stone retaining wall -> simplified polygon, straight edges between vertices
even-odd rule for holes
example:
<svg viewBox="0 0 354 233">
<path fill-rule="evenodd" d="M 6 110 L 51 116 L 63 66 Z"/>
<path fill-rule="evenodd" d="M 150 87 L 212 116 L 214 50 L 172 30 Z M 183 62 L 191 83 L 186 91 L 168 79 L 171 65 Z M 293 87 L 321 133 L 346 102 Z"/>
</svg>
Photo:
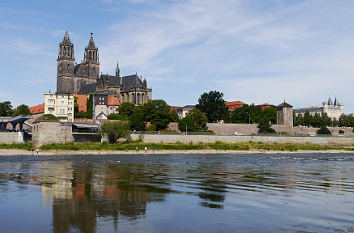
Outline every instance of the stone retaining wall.
<svg viewBox="0 0 354 233">
<path fill-rule="evenodd" d="M 237 124 L 227 123 L 223 124 L 219 123 L 207 123 L 207 128 L 215 133 L 233 133 L 237 132 L 246 135 L 256 134 L 258 131 L 257 124 Z M 271 127 L 278 132 L 292 134 L 302 134 L 300 135 L 309 134 L 316 134 L 316 132 L 319 128 L 308 127 L 302 126 L 296 126 L 291 129 L 285 125 L 279 125 L 275 124 Z M 353 129 L 349 127 L 333 127 L 333 133 L 338 135 L 339 130 L 343 130 L 345 134 L 353 135 Z M 174 131 L 178 131 L 178 122 L 171 122 L 169 125 L 169 130 Z M 329 128 L 332 133 L 332 127 L 329 127 Z"/>
<path fill-rule="evenodd" d="M 23 143 L 24 141 L 24 134 L 21 132 L 0 132 L 0 144 L 4 143 L 5 144 L 19 143 Z"/>
<path fill-rule="evenodd" d="M 218 141 L 227 142 L 246 142 L 250 141 L 254 142 L 275 143 L 307 143 L 325 145 L 354 145 L 354 138 L 338 137 L 291 137 L 269 136 L 226 136 L 204 135 L 142 135 L 141 137 L 144 142 L 149 143 L 174 143 L 178 142 L 185 143 L 213 143 Z M 139 140 L 139 134 L 132 134 L 131 136 L 133 140 Z"/>
<path fill-rule="evenodd" d="M 34 145 L 38 147 L 45 144 L 54 143 L 62 143 L 71 142 L 73 141 L 72 128 L 71 126 L 60 125 L 62 124 L 58 122 L 40 122 L 38 123 L 34 123 L 33 125 L 32 136 L 32 141 Z"/>
</svg>

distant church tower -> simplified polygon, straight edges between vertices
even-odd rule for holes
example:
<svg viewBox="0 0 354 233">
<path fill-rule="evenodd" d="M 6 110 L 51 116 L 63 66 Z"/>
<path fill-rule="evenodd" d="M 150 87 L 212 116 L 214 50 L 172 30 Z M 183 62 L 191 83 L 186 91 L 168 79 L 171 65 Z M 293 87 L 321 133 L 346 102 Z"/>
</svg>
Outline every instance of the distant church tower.
<svg viewBox="0 0 354 233">
<path fill-rule="evenodd" d="M 88 66 L 88 78 L 91 79 L 97 79 L 99 78 L 100 70 L 99 56 L 98 49 L 95 45 L 93 38 L 93 33 L 91 33 L 90 41 L 89 41 L 88 45 L 85 49 L 84 60 L 84 64 L 87 64 Z"/>
<path fill-rule="evenodd" d="M 74 55 L 74 47 L 70 40 L 69 36 L 68 31 L 66 31 L 63 40 L 59 45 L 59 52 L 57 60 L 57 93 L 73 93 L 73 81 L 75 60 Z"/>
</svg>

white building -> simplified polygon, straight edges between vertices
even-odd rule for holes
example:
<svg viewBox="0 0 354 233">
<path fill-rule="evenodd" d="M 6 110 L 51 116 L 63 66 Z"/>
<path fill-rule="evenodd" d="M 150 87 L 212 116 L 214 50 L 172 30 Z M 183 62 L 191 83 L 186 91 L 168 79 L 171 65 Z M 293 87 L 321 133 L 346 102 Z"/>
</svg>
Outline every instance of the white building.
<svg viewBox="0 0 354 233">
<path fill-rule="evenodd" d="M 74 119 L 74 96 L 71 94 L 65 94 L 49 93 L 45 93 L 44 95 L 45 99 L 44 104 L 44 114 L 52 114 L 58 118 L 61 122 L 72 122 Z"/>
<path fill-rule="evenodd" d="M 180 119 L 184 118 L 185 116 L 186 118 L 187 113 L 191 110 L 195 108 L 195 105 L 187 105 L 183 107 L 182 107 L 178 109 L 177 108 L 177 113 Z"/>
<path fill-rule="evenodd" d="M 307 110 L 311 115 L 315 115 L 317 113 L 321 115 L 325 113 L 331 118 L 334 119 L 334 118 L 339 119 L 339 118 L 343 113 L 344 115 L 344 106 L 343 104 L 338 102 L 337 98 L 335 98 L 334 104 L 331 99 L 330 97 L 327 102 L 323 102 L 322 105 L 314 106 L 307 107 L 303 108 L 294 109 L 294 111 L 296 115 L 300 114 L 304 115 L 304 114 Z"/>
</svg>

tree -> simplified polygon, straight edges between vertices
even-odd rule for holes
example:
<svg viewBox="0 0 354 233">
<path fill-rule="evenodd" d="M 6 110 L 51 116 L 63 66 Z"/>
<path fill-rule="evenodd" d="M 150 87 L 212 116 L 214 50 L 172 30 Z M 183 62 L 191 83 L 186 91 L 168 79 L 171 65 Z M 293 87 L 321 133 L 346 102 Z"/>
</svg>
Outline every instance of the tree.
<svg viewBox="0 0 354 233">
<path fill-rule="evenodd" d="M 276 124 L 277 120 L 277 116 L 276 107 L 275 107 L 271 106 L 273 107 L 268 107 L 263 109 L 262 112 L 262 118 L 268 119 L 272 124 Z"/>
<path fill-rule="evenodd" d="M 314 127 L 321 127 L 322 123 L 320 114 L 316 112 L 314 116 L 312 118 L 311 125 Z"/>
<path fill-rule="evenodd" d="M 197 132 L 207 131 L 208 130 L 207 125 L 207 117 L 198 109 L 194 108 L 187 113 L 186 117 L 178 121 L 178 128 L 180 131 Z"/>
<path fill-rule="evenodd" d="M 275 131 L 271 126 L 268 119 L 262 118 L 259 123 L 258 126 L 258 133 L 275 133 Z"/>
<path fill-rule="evenodd" d="M 231 114 L 231 122 L 234 123 L 258 123 L 263 116 L 263 112 L 262 112 L 261 108 L 256 107 L 254 104 L 250 105 L 245 104 L 240 108 L 235 109 Z M 274 116 L 272 116 L 272 110 L 267 110 L 266 114 L 274 120 Z M 276 114 L 275 116 L 275 122 L 276 120 Z"/>
<path fill-rule="evenodd" d="M 304 124 L 304 119 L 302 115 L 302 114 L 299 113 L 295 118 L 295 126 L 303 126 Z"/>
<path fill-rule="evenodd" d="M 150 122 L 151 124 L 155 126 L 157 131 L 163 129 L 167 128 L 168 125 L 170 121 L 170 112 L 169 114 L 170 106 L 163 100 L 152 100 L 142 106 L 142 110 L 144 115 L 144 119 L 146 122 Z"/>
<path fill-rule="evenodd" d="M 322 127 L 318 130 L 317 131 L 316 133 L 319 134 L 324 134 L 331 135 L 331 133 L 329 129 L 325 126 L 320 126 Z"/>
<path fill-rule="evenodd" d="M 128 117 L 129 116 L 119 114 L 117 113 L 112 113 L 108 115 L 107 118 L 107 119 L 112 120 L 124 120 L 126 121 L 131 119 Z"/>
<path fill-rule="evenodd" d="M 130 116 L 134 113 L 135 107 L 135 105 L 129 102 L 125 102 L 121 104 L 117 111 L 118 111 L 120 115 L 124 115 L 129 117 Z"/>
<path fill-rule="evenodd" d="M 208 122 L 217 122 L 221 120 L 225 120 L 227 115 L 228 111 L 227 107 L 223 98 L 223 93 L 216 91 L 211 91 L 208 93 L 203 93 L 199 99 L 197 104 L 196 107 L 198 109 L 205 114 L 208 120 Z"/>
<path fill-rule="evenodd" d="M 326 126 L 330 126 L 332 125 L 332 121 L 330 117 L 328 117 L 327 113 L 323 113 L 321 117 L 321 127 L 322 125 Z"/>
<path fill-rule="evenodd" d="M 116 143 L 119 138 L 125 138 L 129 139 L 130 137 L 130 126 L 128 121 L 113 121 L 111 122 L 107 122 L 103 124 L 100 128 L 99 132 L 101 135 L 102 136 L 107 136 L 108 138 L 109 143 Z"/>
<path fill-rule="evenodd" d="M 304 114 L 303 121 L 304 121 L 304 125 L 306 126 L 310 126 L 312 122 L 312 117 L 310 113 L 308 112 L 310 111 L 306 111 Z"/>
<path fill-rule="evenodd" d="M 133 130 L 140 131 L 144 131 L 146 126 L 146 124 L 144 118 L 143 108 L 142 106 L 138 106 L 136 107 L 135 107 L 134 111 L 130 118 L 130 129 Z"/>
<path fill-rule="evenodd" d="M 179 121 L 179 117 L 177 111 L 176 110 L 172 110 L 170 113 L 170 121 L 173 122 L 178 122 Z"/>
<path fill-rule="evenodd" d="M 31 114 L 28 106 L 23 104 L 22 104 L 18 106 L 14 111 L 12 115 L 13 116 L 28 115 L 30 115 Z"/>
<path fill-rule="evenodd" d="M 0 102 L 0 116 L 11 116 L 13 112 L 12 106 L 10 101 L 6 101 L 4 102 Z"/>
</svg>

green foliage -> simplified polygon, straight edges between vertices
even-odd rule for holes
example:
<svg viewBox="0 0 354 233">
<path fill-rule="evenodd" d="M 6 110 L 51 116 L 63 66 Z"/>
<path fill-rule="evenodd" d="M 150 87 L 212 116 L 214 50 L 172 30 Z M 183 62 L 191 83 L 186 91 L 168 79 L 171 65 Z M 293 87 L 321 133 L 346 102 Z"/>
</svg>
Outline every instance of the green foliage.
<svg viewBox="0 0 354 233">
<path fill-rule="evenodd" d="M 28 106 L 23 104 L 22 104 L 18 106 L 14 111 L 12 115 L 13 116 L 28 115 L 30 115 L 31 114 Z"/>
<path fill-rule="evenodd" d="M 147 103 L 142 106 L 142 109 L 144 116 L 145 121 L 150 123 L 155 126 L 157 131 L 162 129 L 166 129 L 170 121 L 170 107 L 165 101 L 161 100 L 154 100 Z"/>
<path fill-rule="evenodd" d="M 207 150 L 211 149 L 218 150 L 246 151 L 250 150 L 255 151 L 291 151 L 306 150 L 315 151 L 338 150 L 354 151 L 354 147 L 348 147 L 337 145 L 322 145 L 305 143 L 301 144 L 293 143 L 273 143 L 251 142 L 244 142 L 230 143 L 226 142 L 204 143 L 193 144 L 191 143 L 186 144 L 180 143 L 171 143 L 167 144 L 159 143 L 145 143 L 134 141 L 126 143 L 116 143 L 112 144 L 106 143 L 94 143 L 90 142 L 84 143 L 50 144 L 43 145 L 40 149 L 43 151 L 50 150 L 75 150 L 114 150 L 118 151 L 129 150 L 131 151 L 137 148 L 143 152 L 145 145 L 150 151 L 153 147 L 156 150 Z M 5 145 L 5 149 L 20 146 L 26 144 L 16 144 L 15 146 L 6 144 L 0 144 L 0 149 Z M 32 146 L 26 146 L 26 150 L 31 150 Z"/>
<path fill-rule="evenodd" d="M 211 91 L 208 93 L 203 93 L 199 99 L 197 104 L 196 107 L 198 109 L 205 114 L 208 120 L 208 122 L 216 122 L 227 119 L 228 110 L 227 107 L 223 98 L 223 93 L 216 91 Z"/>
<path fill-rule="evenodd" d="M 121 104 L 117 111 L 118 111 L 120 115 L 130 116 L 134 113 L 135 107 L 135 105 L 129 102 L 125 102 Z"/>
<path fill-rule="evenodd" d="M 276 107 L 271 106 L 271 107 L 264 108 L 262 111 L 262 118 L 268 119 L 272 124 L 276 124 L 277 120 L 277 116 Z"/>
<path fill-rule="evenodd" d="M 331 135 L 331 133 L 329 129 L 325 126 L 320 126 L 322 127 L 318 130 L 317 131 L 316 133 L 319 134 Z"/>
<path fill-rule="evenodd" d="M 344 134 L 344 131 L 343 130 L 339 130 L 339 134 Z"/>
<path fill-rule="evenodd" d="M 179 121 L 179 117 L 177 111 L 176 110 L 172 110 L 170 113 L 170 121 L 173 122 L 178 122 Z"/>
<path fill-rule="evenodd" d="M 101 135 L 102 136 L 107 136 L 110 143 L 115 143 L 120 138 L 125 138 L 129 139 L 130 137 L 130 132 L 129 128 L 130 128 L 129 122 L 125 121 L 114 121 L 112 122 L 107 122 L 103 124 L 100 128 L 99 132 Z"/>
<path fill-rule="evenodd" d="M 58 121 L 58 118 L 52 114 L 45 114 L 43 115 L 38 118 L 37 118 L 35 122 L 46 121 Z"/>
<path fill-rule="evenodd" d="M 275 131 L 271 126 L 268 119 L 262 118 L 259 123 L 258 126 L 258 133 L 275 133 Z"/>
<path fill-rule="evenodd" d="M 4 102 L 0 102 L 0 116 L 11 116 L 13 112 L 12 106 L 10 101 L 6 101 Z"/>
<path fill-rule="evenodd" d="M 130 125 L 131 130 L 142 131 L 146 130 L 145 129 L 146 124 L 144 119 L 144 115 L 143 108 L 142 106 L 139 106 L 135 107 L 134 111 L 130 118 L 130 122 L 131 126 Z"/>
<path fill-rule="evenodd" d="M 0 149 L 15 149 L 31 151 L 34 147 L 32 143 L 30 142 L 26 142 L 28 143 L 22 143 L 6 144 L 0 144 Z"/>
<path fill-rule="evenodd" d="M 189 132 L 198 132 L 207 131 L 207 118 L 199 109 L 195 108 L 194 108 L 187 113 L 186 117 L 180 120 L 179 119 L 178 126 L 179 130 L 183 132 L 187 130 Z"/>
<path fill-rule="evenodd" d="M 92 119 L 93 117 L 93 94 L 89 94 L 87 101 L 87 107 L 86 118 L 88 119 Z"/>
<path fill-rule="evenodd" d="M 310 126 L 312 122 L 312 117 L 309 112 L 310 111 L 307 111 L 304 113 L 303 120 L 305 126 Z"/>
<path fill-rule="evenodd" d="M 128 116 L 116 113 L 112 113 L 110 114 L 106 117 L 110 120 L 122 120 L 126 121 L 130 119 L 129 118 Z"/>
<path fill-rule="evenodd" d="M 266 110 L 267 108 L 264 110 L 266 114 L 263 114 L 262 110 L 254 105 L 249 105 L 245 104 L 240 108 L 238 108 L 231 112 L 231 117 L 230 119 L 231 123 L 259 123 L 261 119 L 267 117 L 268 121 L 272 119 L 275 124 L 276 120 L 276 112 L 275 110 L 275 114 L 273 109 L 269 110 Z"/>
</svg>

